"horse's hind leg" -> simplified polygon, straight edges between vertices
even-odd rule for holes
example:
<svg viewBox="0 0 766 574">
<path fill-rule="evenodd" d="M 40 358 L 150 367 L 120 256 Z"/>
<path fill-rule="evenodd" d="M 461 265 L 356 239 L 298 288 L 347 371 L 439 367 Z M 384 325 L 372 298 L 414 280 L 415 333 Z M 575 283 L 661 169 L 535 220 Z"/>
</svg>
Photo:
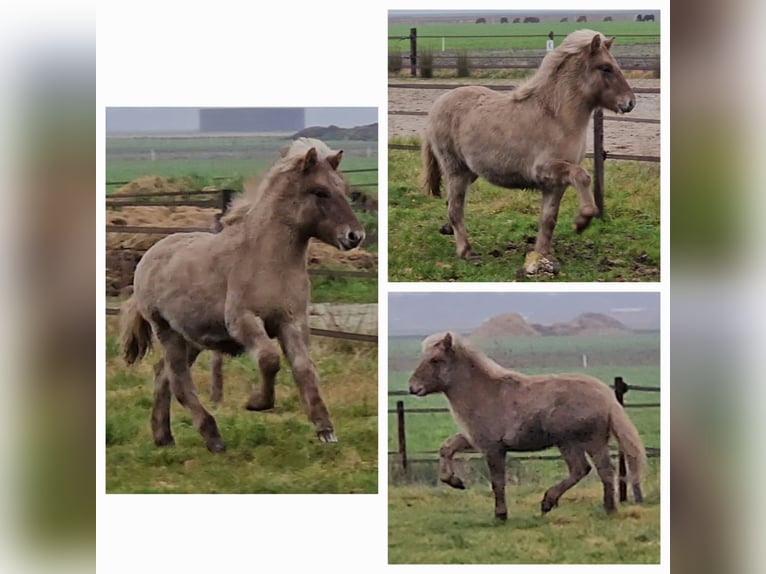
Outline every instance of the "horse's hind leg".
<svg viewBox="0 0 766 574">
<path fill-rule="evenodd" d="M 588 453 L 596 466 L 598 473 L 603 485 L 603 504 L 606 511 L 611 513 L 616 511 L 615 492 L 615 470 L 610 457 L 609 448 L 607 442 L 598 441 L 598 444 L 588 446 Z"/>
<path fill-rule="evenodd" d="M 474 253 L 467 238 L 467 234 L 464 223 L 464 210 L 467 191 L 469 185 L 477 178 L 469 172 L 464 172 L 457 174 L 447 174 L 445 178 L 447 187 L 448 224 L 446 224 L 439 230 L 444 234 L 448 234 L 450 230 L 455 236 L 457 251 L 458 256 L 465 259 L 475 259 L 479 257 L 478 254 Z"/>
<path fill-rule="evenodd" d="M 170 389 L 170 381 L 165 369 L 165 362 L 162 357 L 154 366 L 155 377 L 154 384 L 154 402 L 151 417 L 151 423 L 153 438 L 156 446 L 169 446 L 175 444 L 170 425 L 170 405 L 172 397 Z M 190 348 L 187 357 L 187 362 L 190 368 L 200 351 Z"/>
<path fill-rule="evenodd" d="M 158 329 L 157 335 L 165 350 L 165 371 L 170 383 L 171 390 L 180 404 L 190 411 L 194 425 L 205 441 L 207 448 L 212 452 L 219 452 L 225 450 L 215 419 L 201 404 L 198 397 L 192 381 L 189 364 L 194 361 L 199 351 L 190 347 L 181 335 L 167 327 Z"/>
<path fill-rule="evenodd" d="M 257 411 L 269 410 L 275 406 L 275 379 L 280 367 L 280 358 L 278 353 L 267 334 L 263 320 L 250 311 L 244 312 L 232 312 L 230 317 L 226 319 L 227 328 L 232 336 L 239 341 L 250 351 L 251 355 L 258 365 L 262 376 L 261 386 L 254 388 L 245 406 L 246 410 Z"/>
<path fill-rule="evenodd" d="M 337 442 L 327 409 L 319 393 L 318 386 L 318 378 L 314 364 L 310 357 L 309 350 L 309 330 L 307 322 L 283 323 L 279 328 L 279 341 L 291 367 L 294 379 L 310 420 L 315 426 L 316 433 L 321 442 Z"/>
<path fill-rule="evenodd" d="M 541 503 L 541 512 L 545 514 L 558 505 L 558 501 L 562 495 L 585 477 L 590 471 L 590 467 L 585 456 L 585 451 L 581 445 L 577 444 L 566 444 L 559 447 L 563 457 L 567 464 L 569 471 L 569 475 L 558 483 L 548 489 L 545 493 Z"/>
<path fill-rule="evenodd" d="M 217 403 L 221 402 L 223 390 L 223 374 L 222 370 L 223 366 L 223 357 L 222 353 L 214 352 L 211 361 L 211 400 Z"/>
<path fill-rule="evenodd" d="M 439 479 L 454 488 L 461 489 L 465 488 L 463 481 L 454 474 L 453 458 L 456 453 L 470 450 L 472 446 L 464 435 L 457 433 L 446 440 L 441 447 L 439 452 L 440 456 L 439 463 Z"/>
<path fill-rule="evenodd" d="M 155 365 L 154 369 L 155 373 L 154 386 L 154 402 L 151 417 L 151 424 L 153 439 L 156 446 L 167 446 L 175 444 L 170 427 L 170 405 L 171 401 L 170 382 L 165 371 L 165 364 L 162 358 Z"/>
</svg>

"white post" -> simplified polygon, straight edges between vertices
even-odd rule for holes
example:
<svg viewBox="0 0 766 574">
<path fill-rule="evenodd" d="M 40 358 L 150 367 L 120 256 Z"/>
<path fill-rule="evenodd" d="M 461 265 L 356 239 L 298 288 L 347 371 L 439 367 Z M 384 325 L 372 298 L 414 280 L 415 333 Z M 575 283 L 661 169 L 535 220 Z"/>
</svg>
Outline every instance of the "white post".
<svg viewBox="0 0 766 574">
<path fill-rule="evenodd" d="M 582 356 L 582 360 L 583 368 L 587 368 L 587 355 L 583 353 Z"/>
<path fill-rule="evenodd" d="M 442 37 L 442 50 L 440 51 L 444 52 L 445 50 L 445 39 L 446 38 Z"/>
</svg>

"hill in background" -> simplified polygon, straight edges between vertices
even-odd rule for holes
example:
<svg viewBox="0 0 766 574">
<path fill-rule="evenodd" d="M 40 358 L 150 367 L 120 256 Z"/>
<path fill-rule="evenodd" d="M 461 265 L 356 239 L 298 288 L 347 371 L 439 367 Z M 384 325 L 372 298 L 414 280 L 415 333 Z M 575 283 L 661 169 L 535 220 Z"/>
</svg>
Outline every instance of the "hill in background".
<svg viewBox="0 0 766 574">
<path fill-rule="evenodd" d="M 619 321 L 607 315 L 600 313 L 582 313 L 570 321 L 557 323 L 551 325 L 529 324 L 519 313 L 510 313 L 495 316 L 481 324 L 470 336 L 475 339 L 526 336 L 556 336 L 601 335 L 629 334 L 633 331 Z"/>
</svg>

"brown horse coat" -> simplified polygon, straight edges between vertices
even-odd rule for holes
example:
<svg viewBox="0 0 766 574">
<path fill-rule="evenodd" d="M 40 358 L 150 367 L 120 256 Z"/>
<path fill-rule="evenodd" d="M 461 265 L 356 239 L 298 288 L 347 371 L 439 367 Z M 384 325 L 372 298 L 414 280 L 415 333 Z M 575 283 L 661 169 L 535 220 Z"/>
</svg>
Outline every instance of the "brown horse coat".
<svg viewBox="0 0 766 574">
<path fill-rule="evenodd" d="M 591 470 L 584 454 L 590 455 L 603 482 L 605 509 L 615 511 L 614 490 L 614 471 L 609 454 L 608 441 L 610 434 L 615 436 L 626 456 L 631 474 L 629 480 L 637 485 L 646 463 L 643 445 L 634 426 L 608 387 L 593 377 L 581 374 L 542 375 L 528 376 L 502 367 L 451 332 L 434 334 L 424 340 L 422 359 L 409 381 L 410 393 L 420 396 L 438 392 L 445 394 L 460 432 L 446 440 L 440 452 L 440 480 L 457 488 L 463 488 L 463 482 L 454 474 L 452 459 L 456 452 L 475 448 L 485 455 L 489 466 L 496 503 L 495 515 L 504 520 L 507 515 L 505 496 L 505 453 L 509 451 L 536 451 L 557 446 L 569 466 L 570 475 L 546 491 L 541 504 L 542 511 L 546 512 L 556 506 L 561 495 L 585 476 Z"/>
<path fill-rule="evenodd" d="M 163 346 L 164 356 L 156 368 L 155 391 L 152 427 L 156 445 L 173 444 L 169 420 L 170 392 L 191 412 L 194 423 L 212 452 L 224 449 L 215 421 L 199 402 L 188 370 L 201 350 L 209 349 L 235 355 L 248 350 L 259 365 L 263 378 L 261 388 L 255 389 L 246 406 L 251 410 L 265 410 L 274 406 L 274 380 L 281 360 L 270 338 L 277 338 L 289 362 L 307 412 L 321 441 L 336 441 L 329 415 L 317 389 L 318 378 L 309 354 L 309 333 L 307 313 L 310 291 L 306 260 L 308 241 L 313 237 L 344 250 L 359 246 L 365 235 L 347 200 L 348 183 L 337 170 L 343 151 L 334 152 L 317 140 L 297 140 L 266 174 L 250 204 L 238 206 L 235 216 L 217 233 L 180 233 L 163 239 L 146 252 L 135 271 L 133 296 L 124 304 L 121 314 L 123 350 L 128 364 L 140 359 L 151 345 L 152 332 Z"/>
</svg>

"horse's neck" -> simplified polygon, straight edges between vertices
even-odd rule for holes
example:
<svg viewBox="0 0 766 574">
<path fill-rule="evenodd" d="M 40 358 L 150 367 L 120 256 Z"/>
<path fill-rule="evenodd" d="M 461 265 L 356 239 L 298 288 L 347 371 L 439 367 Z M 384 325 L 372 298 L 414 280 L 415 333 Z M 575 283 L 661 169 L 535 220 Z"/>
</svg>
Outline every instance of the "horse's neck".
<svg viewBox="0 0 766 574">
<path fill-rule="evenodd" d="M 267 216 L 267 210 L 251 211 L 244 223 L 245 234 L 244 238 L 246 250 L 255 255 L 257 259 L 275 260 L 287 263 L 292 262 L 305 267 L 306 254 L 308 247 L 309 238 L 301 233 L 286 221 L 277 216 Z"/>
<path fill-rule="evenodd" d="M 507 371 L 489 359 L 479 361 L 475 358 L 470 358 L 471 366 L 463 379 L 457 384 L 450 385 L 445 394 L 453 408 L 467 415 L 473 412 L 486 408 L 487 400 L 494 404 L 501 391 L 501 380 Z"/>
</svg>

